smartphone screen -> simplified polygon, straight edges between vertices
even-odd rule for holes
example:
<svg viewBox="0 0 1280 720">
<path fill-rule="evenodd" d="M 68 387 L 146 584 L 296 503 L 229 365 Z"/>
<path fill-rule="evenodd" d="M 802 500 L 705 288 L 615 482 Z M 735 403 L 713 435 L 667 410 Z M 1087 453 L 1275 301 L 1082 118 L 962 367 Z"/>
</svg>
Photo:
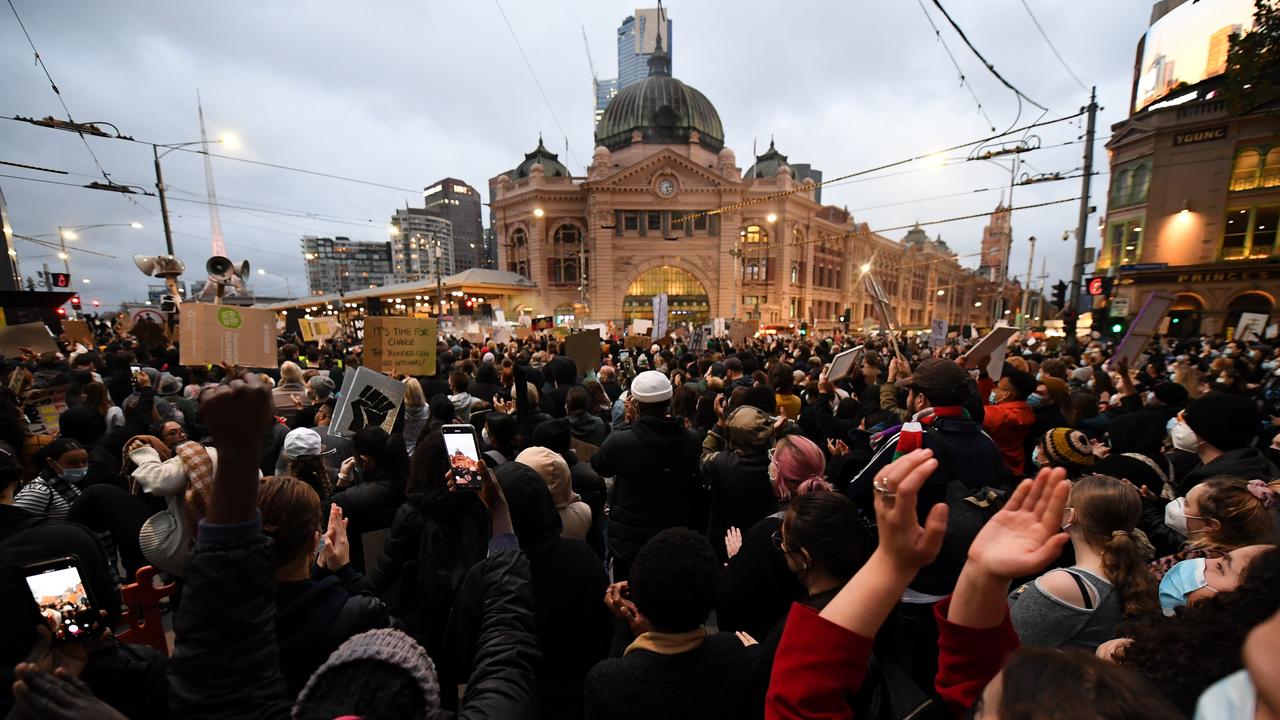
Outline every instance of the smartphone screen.
<svg viewBox="0 0 1280 720">
<path fill-rule="evenodd" d="M 483 483 L 483 473 L 487 471 L 480 457 L 474 426 L 466 424 L 450 424 L 443 427 L 442 432 L 454 479 L 459 489 L 479 491 Z"/>
<path fill-rule="evenodd" d="M 68 640 L 86 636 L 98 623 L 98 613 L 88 593 L 77 566 L 78 561 L 73 556 L 24 567 L 28 587 L 40 614 L 47 624 L 55 640 Z"/>
</svg>

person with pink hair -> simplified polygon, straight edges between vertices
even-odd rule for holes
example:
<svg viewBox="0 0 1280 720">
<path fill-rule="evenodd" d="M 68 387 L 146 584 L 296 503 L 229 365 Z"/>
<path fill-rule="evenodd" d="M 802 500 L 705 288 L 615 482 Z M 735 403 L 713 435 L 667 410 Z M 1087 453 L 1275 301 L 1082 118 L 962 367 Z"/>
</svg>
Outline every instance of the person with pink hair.
<svg viewBox="0 0 1280 720">
<path fill-rule="evenodd" d="M 730 528 L 724 538 L 729 559 L 721 579 L 719 600 L 717 604 L 717 619 L 722 630 L 742 631 L 757 638 L 765 637 L 778 620 L 786 614 L 791 602 L 805 597 L 806 590 L 789 567 L 776 539 L 780 534 L 784 515 L 793 498 L 813 492 L 832 492 L 832 487 L 825 478 L 825 456 L 816 444 L 801 435 L 786 435 L 769 452 L 768 473 L 772 490 L 779 502 L 777 512 L 761 519 L 744 532 L 737 528 Z"/>
</svg>

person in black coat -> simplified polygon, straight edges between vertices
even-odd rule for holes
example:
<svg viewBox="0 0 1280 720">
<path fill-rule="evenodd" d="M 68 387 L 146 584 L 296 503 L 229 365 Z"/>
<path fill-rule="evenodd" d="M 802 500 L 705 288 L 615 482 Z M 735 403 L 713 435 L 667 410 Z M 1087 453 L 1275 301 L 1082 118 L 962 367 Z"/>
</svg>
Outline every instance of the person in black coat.
<svg viewBox="0 0 1280 720">
<path fill-rule="evenodd" d="M 628 415 L 634 418 L 629 426 L 611 433 L 591 459 L 591 465 L 601 477 L 614 477 L 606 542 L 615 581 L 628 578 L 630 566 L 644 544 L 661 530 L 685 525 L 700 487 L 699 462 L 700 447 L 697 434 L 667 416 L 673 391 L 670 381 L 656 370 L 638 374 L 630 386 Z"/>
<path fill-rule="evenodd" d="M 607 654 L 612 634 L 612 617 L 600 599 L 609 584 L 597 556 L 583 541 L 561 538 L 561 521 L 545 482 L 534 470 L 518 462 L 507 462 L 495 473 L 509 504 L 513 525 L 522 550 L 528 556 L 531 568 L 537 637 L 544 656 L 537 668 L 539 708 L 538 716 L 547 720 L 583 718 L 583 683 L 589 670 Z M 457 596 L 446 634 L 445 655 L 452 656 L 455 670 L 462 677 L 471 672 L 483 613 L 483 573 L 479 564 L 470 569 Z"/>
<path fill-rule="evenodd" d="M 778 499 L 770 482 L 769 471 L 773 432 L 772 419 L 757 407 L 742 406 L 733 410 L 724 421 L 724 426 L 709 433 L 703 443 L 701 470 L 712 492 L 707 537 L 722 564 L 728 560 L 724 547 L 725 534 L 729 527 L 748 528 L 777 509 Z"/>
<path fill-rule="evenodd" d="M 354 592 L 359 576 L 351 568 L 344 520 L 336 506 L 331 506 L 329 525 L 320 559 L 328 566 L 326 571 L 316 564 L 315 548 L 320 539 L 321 501 L 315 490 L 305 482 L 285 475 L 264 480 L 258 493 L 264 528 L 273 539 L 272 551 L 276 582 L 276 624 L 282 669 L 290 694 L 297 694 L 317 667 L 347 639 L 367 630 L 390 627 L 390 620 L 386 606 L 375 596 Z"/>
<path fill-rule="evenodd" d="M 732 633 L 707 634 L 703 623 L 715 603 L 718 564 L 705 537 L 685 528 L 672 528 L 653 535 L 636 557 L 629 581 L 611 586 L 605 600 L 617 615 L 628 623 L 636 638 L 622 657 L 605 660 L 596 665 L 587 676 L 584 694 L 585 718 L 693 720 L 708 720 L 750 717 L 751 696 L 748 691 L 754 662 L 743 643 Z"/>
<path fill-rule="evenodd" d="M 541 410 L 553 418 L 566 417 L 566 401 L 569 390 L 574 387 L 580 387 L 578 380 L 578 373 L 575 362 L 567 356 L 557 356 L 548 363 L 544 375 L 549 375 L 551 387 L 544 387 L 541 392 Z"/>
<path fill-rule="evenodd" d="M 338 477 L 337 490 L 331 500 L 342 509 L 344 515 L 351 523 L 349 531 L 352 537 L 355 554 L 358 564 L 362 555 L 359 537 L 364 533 L 390 527 L 404 493 L 404 481 L 403 470 L 394 453 L 394 447 L 398 446 L 400 455 L 404 455 L 403 442 L 393 443 L 381 426 L 360 430 L 353 439 L 353 457 L 342 465 Z"/>
</svg>

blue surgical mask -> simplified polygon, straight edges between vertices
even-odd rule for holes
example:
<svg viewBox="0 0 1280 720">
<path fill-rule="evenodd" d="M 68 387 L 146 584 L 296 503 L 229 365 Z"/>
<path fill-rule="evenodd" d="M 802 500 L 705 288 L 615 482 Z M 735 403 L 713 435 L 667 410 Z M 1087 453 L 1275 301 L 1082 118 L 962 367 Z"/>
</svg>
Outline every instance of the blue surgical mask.
<svg viewBox="0 0 1280 720">
<path fill-rule="evenodd" d="M 1228 720 L 1240 718 L 1252 718 L 1256 716 L 1257 690 L 1247 670 L 1242 669 L 1223 678 L 1207 688 L 1200 696 L 1197 704 L 1194 720 Z"/>
<path fill-rule="evenodd" d="M 1195 558 L 1177 563 L 1167 571 L 1159 586 L 1159 599 L 1165 615 L 1170 616 L 1174 614 L 1174 609 L 1187 604 L 1187 597 L 1195 591 L 1207 587 L 1216 594 L 1217 590 L 1208 585 L 1205 575 L 1206 558 Z"/>
<path fill-rule="evenodd" d="M 991 406 L 997 404 L 996 393 L 993 389 L 989 395 L 988 401 Z"/>
<path fill-rule="evenodd" d="M 78 483 L 86 477 L 89 468 L 62 468 L 59 474 L 59 478 L 70 483 Z"/>
<path fill-rule="evenodd" d="M 1044 460 L 1040 446 L 1038 445 L 1033 448 L 1031 460 L 1034 466 L 1039 467 L 1043 466 Z"/>
<path fill-rule="evenodd" d="M 1040 405 L 1044 402 L 1044 397 L 1039 394 L 1034 392 L 1028 396 L 1026 401 L 1030 407 L 1034 408 Z"/>
</svg>

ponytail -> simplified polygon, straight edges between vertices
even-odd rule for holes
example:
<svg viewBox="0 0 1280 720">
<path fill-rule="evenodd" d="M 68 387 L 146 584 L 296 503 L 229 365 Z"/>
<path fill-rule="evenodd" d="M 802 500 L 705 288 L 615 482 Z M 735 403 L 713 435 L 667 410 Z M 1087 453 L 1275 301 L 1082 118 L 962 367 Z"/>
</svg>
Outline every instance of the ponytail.
<svg viewBox="0 0 1280 720">
<path fill-rule="evenodd" d="M 1160 608 L 1158 601 L 1158 587 L 1147 566 L 1151 554 L 1140 541 L 1136 530 L 1115 530 L 1101 547 L 1103 570 L 1115 590 L 1119 593 L 1123 614 L 1128 618 L 1148 617 L 1157 615 Z"/>
<path fill-rule="evenodd" d="M 1153 552 L 1144 535 L 1136 528 L 1142 509 L 1140 496 L 1134 487 L 1113 477 L 1095 474 L 1083 477 L 1073 485 L 1069 502 L 1075 510 L 1078 523 L 1086 541 L 1099 551 L 1105 576 L 1119 596 L 1124 614 L 1128 619 L 1159 614 L 1158 587 L 1147 566 Z"/>
</svg>

